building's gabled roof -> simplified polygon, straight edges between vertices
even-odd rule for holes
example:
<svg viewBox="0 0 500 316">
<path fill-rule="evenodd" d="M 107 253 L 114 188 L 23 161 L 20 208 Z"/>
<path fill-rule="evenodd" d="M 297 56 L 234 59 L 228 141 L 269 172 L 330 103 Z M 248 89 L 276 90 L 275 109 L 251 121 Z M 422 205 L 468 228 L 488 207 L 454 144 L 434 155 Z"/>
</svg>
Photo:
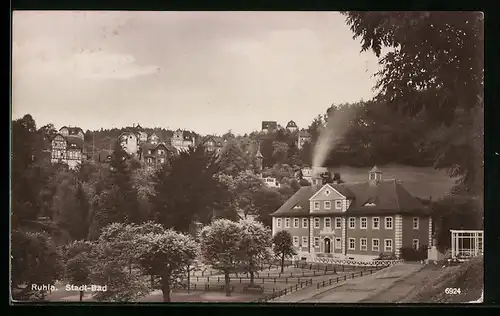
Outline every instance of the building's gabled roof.
<svg viewBox="0 0 500 316">
<path fill-rule="evenodd" d="M 55 138 L 59 136 L 60 137 L 62 137 L 65 141 L 66 139 L 66 138 L 63 134 L 59 133 L 57 133 L 53 135 L 51 141 L 55 139 Z"/>
<path fill-rule="evenodd" d="M 160 139 L 159 138 L 159 137 L 160 136 L 156 135 L 156 133 L 152 132 L 152 133 L 148 135 L 148 140 L 152 138 Z"/>
<path fill-rule="evenodd" d="M 159 147 L 163 147 L 164 149 L 168 151 L 175 152 L 177 151 L 176 148 L 168 144 L 161 142 L 162 143 L 155 144 L 147 143 L 141 146 L 142 156 L 143 157 L 151 157 L 155 156 L 154 150 L 155 152 Z M 148 152 L 150 149 L 152 152 L 150 155 Z"/>
<path fill-rule="evenodd" d="M 82 129 L 79 127 L 72 127 L 64 126 L 59 129 L 59 131 L 60 131 L 65 128 L 68 129 L 69 135 L 76 135 L 79 133 L 77 132 L 82 132 L 83 135 L 84 133 L 83 129 Z"/>
<path fill-rule="evenodd" d="M 292 120 L 288 122 L 286 126 L 286 128 L 297 128 L 297 124 Z"/>
<path fill-rule="evenodd" d="M 84 146 L 84 142 L 82 138 L 75 136 L 67 136 L 66 139 L 68 146 L 69 150 L 70 149 L 74 148 L 82 150 Z"/>
<path fill-rule="evenodd" d="M 255 157 L 258 158 L 263 158 L 263 156 L 260 150 L 260 147 L 257 152 Z"/>
<path fill-rule="evenodd" d="M 166 150 L 168 151 L 175 152 L 178 150 L 168 142 L 159 142 L 154 149 L 156 150 L 157 149 L 160 147 L 162 147 Z"/>
<path fill-rule="evenodd" d="M 376 166 L 375 166 L 368 172 L 371 173 L 381 173 L 381 170 Z"/>
<path fill-rule="evenodd" d="M 119 139 L 123 138 L 122 137 L 122 136 L 127 135 L 133 134 L 134 135 L 137 137 L 139 137 L 139 135 L 137 131 L 133 130 L 126 130 L 120 134 L 118 138 Z"/>
<path fill-rule="evenodd" d="M 386 214 L 423 213 L 429 211 L 418 199 L 410 194 L 400 183 L 395 180 L 382 180 L 376 185 L 372 185 L 368 182 L 336 184 L 327 184 L 352 201 L 351 202 L 345 214 L 357 215 L 355 214 Z M 310 186 L 301 188 L 275 212 L 270 215 L 275 216 L 280 216 L 285 215 L 289 216 L 298 215 L 306 215 L 310 213 L 310 207 L 309 200 L 314 194 L 320 190 L 323 186 Z M 301 205 L 301 210 L 294 209 L 295 205 Z M 368 203 L 375 204 L 371 206 L 364 206 Z M 325 213 L 333 213 L 336 211 L 326 211 Z M 317 215 L 317 212 L 312 213 Z"/>
<path fill-rule="evenodd" d="M 271 214 L 273 216 L 290 215 L 290 216 L 297 215 L 297 216 L 302 215 L 308 215 L 310 207 L 309 198 L 313 196 L 317 192 L 318 188 L 313 186 L 305 186 L 307 187 L 302 187 L 289 199 L 275 212 Z M 293 208 L 296 206 L 301 208 Z"/>
<path fill-rule="evenodd" d="M 213 141 L 215 146 L 218 147 L 223 147 L 224 145 L 224 140 L 222 137 L 210 135 L 206 135 L 202 140 L 202 144 L 204 144 L 211 140 Z"/>
</svg>

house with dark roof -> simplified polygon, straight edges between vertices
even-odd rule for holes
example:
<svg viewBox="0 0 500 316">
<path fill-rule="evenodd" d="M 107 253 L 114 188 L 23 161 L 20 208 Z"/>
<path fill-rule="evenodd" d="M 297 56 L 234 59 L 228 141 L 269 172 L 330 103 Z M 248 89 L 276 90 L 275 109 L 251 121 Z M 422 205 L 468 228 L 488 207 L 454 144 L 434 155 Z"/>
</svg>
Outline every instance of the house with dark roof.
<svg viewBox="0 0 500 316">
<path fill-rule="evenodd" d="M 84 160 L 84 134 L 82 129 L 78 127 L 73 127 L 63 126 L 51 141 L 51 163 L 66 163 L 71 170 L 75 168 Z"/>
<path fill-rule="evenodd" d="M 262 121 L 262 131 L 265 132 L 273 131 L 277 130 L 278 126 L 276 121 Z"/>
<path fill-rule="evenodd" d="M 432 241 L 432 220 L 430 212 L 418 199 L 409 193 L 398 180 L 383 180 L 381 171 L 375 166 L 368 174 L 367 182 L 351 183 L 326 183 L 316 171 L 313 175 L 313 185 L 301 188 L 275 212 L 271 214 L 273 235 L 282 230 L 288 230 L 293 237 L 293 243 L 299 257 L 310 259 L 321 257 L 328 257 L 340 259 L 373 260 L 383 253 L 392 253 L 399 258 L 400 248 L 430 246 Z"/>
<path fill-rule="evenodd" d="M 178 130 L 174 132 L 171 142 L 172 146 L 176 148 L 178 152 L 179 151 L 183 151 L 187 150 L 191 147 L 197 146 L 196 145 L 195 137 L 196 135 L 195 134 L 188 131 L 184 131 L 179 129 Z"/>
<path fill-rule="evenodd" d="M 220 153 L 224 147 L 227 141 L 221 137 L 210 135 L 208 135 L 202 139 L 202 143 L 204 147 L 205 147 L 207 151 L 212 152 Z"/>
<path fill-rule="evenodd" d="M 176 148 L 167 143 L 161 142 L 159 143 L 146 143 L 141 146 L 140 156 L 140 160 L 144 161 L 147 167 L 157 168 L 167 162 L 169 158 L 177 153 Z"/>
<path fill-rule="evenodd" d="M 117 138 L 120 144 L 123 149 L 129 156 L 134 157 L 138 155 L 139 154 L 140 144 L 140 134 L 134 129 L 129 129 L 120 134 L 121 135 Z"/>
<path fill-rule="evenodd" d="M 297 124 L 292 120 L 287 123 L 286 128 L 288 131 L 293 132 L 297 130 L 298 128 Z"/>
</svg>

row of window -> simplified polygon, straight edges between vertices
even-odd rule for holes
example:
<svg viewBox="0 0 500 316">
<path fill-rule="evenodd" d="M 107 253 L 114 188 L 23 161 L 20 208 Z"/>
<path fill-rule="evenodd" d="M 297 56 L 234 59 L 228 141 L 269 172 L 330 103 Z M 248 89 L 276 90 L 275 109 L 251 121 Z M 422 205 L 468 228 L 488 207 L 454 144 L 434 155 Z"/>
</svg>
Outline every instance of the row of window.
<svg viewBox="0 0 500 316">
<path fill-rule="evenodd" d="M 55 159 L 82 159 L 82 153 L 78 151 L 65 151 L 53 150 L 52 153 L 52 158 Z"/>
<path fill-rule="evenodd" d="M 67 146 L 67 142 L 64 140 L 54 140 L 52 143 L 52 147 L 55 148 L 65 148 Z"/>
<path fill-rule="evenodd" d="M 293 236 L 293 243 L 295 247 L 308 247 L 308 237 L 303 235 L 299 244 L 299 236 Z M 368 251 L 368 238 L 359 238 L 359 251 Z M 384 252 L 393 252 L 393 239 L 384 239 Z M 371 251 L 376 252 L 380 252 L 380 240 L 376 238 L 372 238 Z M 348 238 L 348 250 L 356 250 L 356 238 Z M 335 240 L 335 249 L 340 250 L 342 249 L 342 240 L 338 236 Z M 413 249 L 419 249 L 419 239 L 412 239 L 412 245 Z M 320 237 L 314 237 L 314 248 L 320 248 Z"/>
<path fill-rule="evenodd" d="M 393 217 L 384 217 L 385 229 L 393 229 Z M 361 229 L 368 229 L 368 217 L 361 217 L 359 220 Z M 372 217 L 372 229 L 380 229 L 380 217 Z M 348 229 L 356 229 L 356 225 L 357 219 L 354 217 L 350 217 L 348 220 Z M 342 229 L 342 217 L 335 217 L 335 229 Z M 324 217 L 324 228 L 331 228 L 331 217 Z M 413 229 L 419 229 L 419 217 L 414 217 L 412 221 Z M 293 218 L 293 228 L 300 228 L 300 218 Z M 302 218 L 302 228 L 308 228 L 309 218 Z M 314 228 L 320 228 L 320 218 L 315 217 L 314 220 Z M 282 228 L 282 218 L 276 218 L 276 228 Z M 290 228 L 290 218 L 284 218 L 284 228 Z"/>
<path fill-rule="evenodd" d="M 155 159 L 150 157 L 146 159 L 146 162 L 149 163 L 154 163 L 155 161 Z M 165 163 L 165 158 L 161 157 L 163 158 L 159 158 L 158 161 L 158 163 L 163 164 Z"/>
<path fill-rule="evenodd" d="M 342 208 L 342 201 L 340 200 L 335 200 L 335 209 L 341 210 Z M 330 210 L 332 206 L 331 203 L 331 201 L 324 201 L 324 209 L 326 210 Z M 319 201 L 315 201 L 314 203 L 313 201 L 313 210 L 320 210 L 320 203 Z"/>
<path fill-rule="evenodd" d="M 159 149 L 157 153 L 159 155 L 163 155 L 165 152 L 163 150 Z M 148 154 L 150 154 L 151 155 L 153 151 L 152 150 L 148 150 Z"/>
</svg>

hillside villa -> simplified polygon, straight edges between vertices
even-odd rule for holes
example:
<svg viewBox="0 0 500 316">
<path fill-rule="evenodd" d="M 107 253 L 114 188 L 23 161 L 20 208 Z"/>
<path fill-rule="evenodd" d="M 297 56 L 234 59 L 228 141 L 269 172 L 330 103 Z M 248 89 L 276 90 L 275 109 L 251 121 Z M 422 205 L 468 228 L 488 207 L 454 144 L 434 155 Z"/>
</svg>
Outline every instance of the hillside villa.
<svg viewBox="0 0 500 316">
<path fill-rule="evenodd" d="M 58 133 L 52 138 L 51 145 L 51 163 L 66 163 L 70 169 L 75 169 L 80 164 L 81 164 L 84 158 L 84 133 L 82 129 L 78 127 L 72 127 L 64 126 L 60 128 Z"/>
<path fill-rule="evenodd" d="M 301 188 L 272 215 L 272 235 L 283 229 L 290 232 L 299 258 L 313 259 L 317 257 L 327 257 L 339 259 L 370 260 L 377 258 L 381 253 L 394 253 L 399 259 L 401 247 L 417 247 L 432 245 L 432 221 L 429 210 L 415 197 L 410 194 L 398 180 L 383 180 L 381 171 L 376 166 L 369 171 L 366 182 L 336 184 L 324 182 L 317 171 L 312 174 L 312 185 Z"/>
<path fill-rule="evenodd" d="M 210 152 L 214 152 L 219 155 L 227 142 L 227 140 L 221 137 L 210 135 L 208 135 L 202 139 L 202 143 L 206 150 Z"/>
</svg>

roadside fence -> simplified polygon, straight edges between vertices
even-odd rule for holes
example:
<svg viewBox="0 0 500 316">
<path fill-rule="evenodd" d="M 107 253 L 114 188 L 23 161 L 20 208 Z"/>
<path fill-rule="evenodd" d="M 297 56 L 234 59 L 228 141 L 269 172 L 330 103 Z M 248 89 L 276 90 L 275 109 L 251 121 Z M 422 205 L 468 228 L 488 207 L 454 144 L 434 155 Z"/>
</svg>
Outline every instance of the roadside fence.
<svg viewBox="0 0 500 316">
<path fill-rule="evenodd" d="M 353 279 L 357 277 L 362 277 L 364 276 L 373 274 L 373 273 L 383 269 L 383 267 L 375 267 L 371 268 L 366 271 L 361 271 L 349 273 L 347 273 L 342 276 L 338 276 L 334 278 L 329 278 L 331 279 L 321 281 L 316 284 L 316 288 L 319 289 L 323 287 L 328 286 L 333 284 L 337 284 L 342 281 L 346 281 L 349 279 Z"/>
<path fill-rule="evenodd" d="M 254 301 L 254 302 L 259 303 L 264 303 L 274 299 L 302 289 L 305 287 L 311 286 L 313 281 L 310 279 L 303 282 L 299 283 L 286 288 L 285 289 L 277 290 L 273 288 L 273 292 L 265 296 Z"/>
</svg>

